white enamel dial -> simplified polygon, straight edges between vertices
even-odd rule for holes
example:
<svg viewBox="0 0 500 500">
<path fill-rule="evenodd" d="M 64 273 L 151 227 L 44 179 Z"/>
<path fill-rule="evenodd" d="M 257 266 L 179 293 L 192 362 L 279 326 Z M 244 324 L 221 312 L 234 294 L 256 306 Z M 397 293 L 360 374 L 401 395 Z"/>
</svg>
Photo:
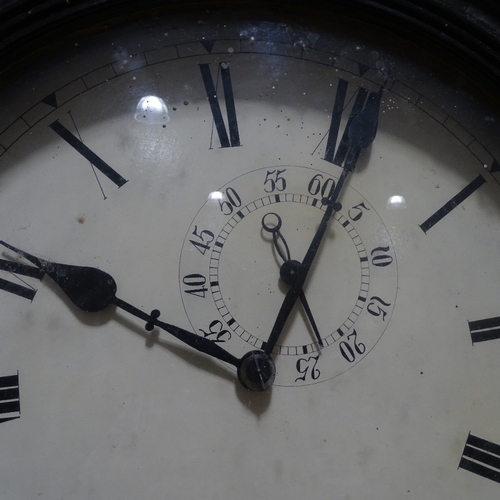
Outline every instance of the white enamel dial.
<svg viewBox="0 0 500 500">
<path fill-rule="evenodd" d="M 2 81 L 0 104 L 0 499 L 240 499 L 397 500 L 498 498 L 500 469 L 499 378 L 500 337 L 498 264 L 500 201 L 498 113 L 473 86 L 446 66 L 421 66 L 411 47 L 398 48 L 398 39 L 359 24 L 315 28 L 206 14 L 150 19 L 136 26 L 82 31 L 77 42 L 50 51 L 23 72 L 13 70 Z M 264 391 L 250 391 L 241 385 L 233 360 L 267 348 L 280 311 L 317 233 L 336 186 L 343 186 L 304 283 L 270 354 L 276 369 Z M 94 312 L 84 311 L 56 281 L 67 269 L 46 262 L 98 268 L 114 278 L 117 297 L 137 309 L 127 308 L 111 294 L 108 308 Z M 193 350 L 188 332 L 208 340 Z M 221 362 L 208 345 L 228 354 L 229 362 Z M 78 282 L 76 295 L 94 287 Z M 168 332 L 167 324 L 179 327 L 177 339 Z"/>
<path fill-rule="evenodd" d="M 326 206 L 322 201 L 335 186 L 334 177 L 329 173 L 302 167 L 282 165 L 251 171 L 209 194 L 208 201 L 196 216 L 189 229 L 184 243 L 180 269 L 180 288 L 186 311 L 195 331 L 224 345 L 237 355 L 242 355 L 250 349 L 263 349 L 271 330 L 274 317 L 281 304 L 287 285 L 280 277 L 280 268 L 286 260 L 302 261 Z M 362 359 L 376 344 L 389 322 L 396 298 L 397 286 L 397 264 L 390 235 L 374 208 L 356 191 L 348 188 L 342 197 L 342 209 L 333 216 L 322 252 L 315 262 L 315 278 L 305 290 L 306 301 L 319 333 L 316 337 L 303 305 L 295 310 L 296 315 L 283 335 L 283 341 L 274 349 L 278 362 L 277 385 L 305 385 L 329 379 L 345 371 Z M 275 227 L 288 250 L 284 260 L 279 254 L 272 236 Z"/>
</svg>

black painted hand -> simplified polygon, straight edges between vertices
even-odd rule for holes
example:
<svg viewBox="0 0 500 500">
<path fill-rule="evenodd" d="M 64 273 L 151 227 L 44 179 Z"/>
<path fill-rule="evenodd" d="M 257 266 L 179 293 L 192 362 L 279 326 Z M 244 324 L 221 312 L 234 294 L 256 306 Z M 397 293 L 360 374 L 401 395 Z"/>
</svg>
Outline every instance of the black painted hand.
<svg viewBox="0 0 500 500">
<path fill-rule="evenodd" d="M 371 145 L 375 138 L 377 132 L 380 103 L 383 88 L 376 94 L 371 94 L 366 105 L 360 113 L 352 119 L 347 128 L 349 143 L 349 150 L 340 176 L 335 188 L 330 196 L 322 200 L 327 207 L 319 226 L 312 240 L 302 263 L 295 267 L 291 286 L 283 302 L 272 329 L 268 340 L 265 344 L 264 352 L 271 354 L 283 330 L 287 320 L 297 300 L 301 295 L 305 281 L 316 256 L 330 220 L 334 212 L 340 209 L 341 205 L 337 201 L 341 192 L 348 174 L 354 169 L 361 150 Z"/>
<path fill-rule="evenodd" d="M 284 263 L 280 268 L 280 277 L 283 282 L 288 285 L 293 284 L 295 276 L 295 270 L 297 266 L 300 266 L 300 262 L 292 260 L 288 244 L 280 230 L 282 225 L 282 220 L 280 216 L 272 211 L 263 216 L 261 223 L 264 230 L 272 234 L 273 242 L 275 248 Z M 299 297 L 317 340 L 319 346 L 323 348 L 324 344 L 315 320 L 303 290 L 300 290 Z"/>
<path fill-rule="evenodd" d="M 237 358 L 211 340 L 179 327 L 163 322 L 158 319 L 160 312 L 154 309 L 149 315 L 134 306 L 116 297 L 117 286 L 115 280 L 107 273 L 97 268 L 77 266 L 57 263 L 40 259 L 0 240 L 0 244 L 26 259 L 51 278 L 80 310 L 87 312 L 95 312 L 102 311 L 112 304 L 146 322 L 145 328 L 150 331 L 156 326 L 172 335 L 182 342 L 199 351 L 236 367 L 240 382 L 247 388 L 254 391 L 262 391 L 268 389 L 273 383 L 276 371 L 274 362 L 268 355 L 261 351 L 252 351 L 246 354 L 241 358 Z"/>
</svg>

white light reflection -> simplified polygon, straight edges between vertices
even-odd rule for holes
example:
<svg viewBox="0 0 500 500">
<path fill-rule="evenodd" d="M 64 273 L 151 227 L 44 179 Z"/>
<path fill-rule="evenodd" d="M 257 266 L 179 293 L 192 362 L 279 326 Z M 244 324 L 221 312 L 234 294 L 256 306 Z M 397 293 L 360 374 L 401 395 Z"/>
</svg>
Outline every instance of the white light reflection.
<svg viewBox="0 0 500 500">
<path fill-rule="evenodd" d="M 223 193 L 219 191 L 214 191 L 209 194 L 208 199 L 209 201 L 216 200 L 222 200 L 224 197 L 224 193 Z"/>
<path fill-rule="evenodd" d="M 386 208 L 390 210 L 402 209 L 406 208 L 406 201 L 403 196 L 397 195 L 393 195 L 395 196 L 392 196 L 388 199 Z"/>
<path fill-rule="evenodd" d="M 137 105 L 134 117 L 138 122 L 152 125 L 165 124 L 170 120 L 167 107 L 163 99 L 156 96 L 146 96 L 141 98 Z"/>
</svg>

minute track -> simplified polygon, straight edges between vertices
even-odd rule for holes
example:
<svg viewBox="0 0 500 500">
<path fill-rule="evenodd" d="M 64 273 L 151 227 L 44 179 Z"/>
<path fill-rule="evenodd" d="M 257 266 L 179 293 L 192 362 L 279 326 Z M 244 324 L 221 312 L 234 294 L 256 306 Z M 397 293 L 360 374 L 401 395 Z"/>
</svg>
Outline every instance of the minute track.
<svg viewBox="0 0 500 500">
<path fill-rule="evenodd" d="M 212 339 L 217 336 L 221 346 L 240 358 L 249 349 L 263 349 L 272 321 L 289 286 L 280 279 L 279 269 L 284 261 L 273 244 L 272 235 L 262 228 L 262 217 L 269 213 L 277 213 L 285 223 L 283 231 L 293 259 L 302 260 L 307 250 L 307 244 L 327 207 L 322 201 L 322 193 L 333 191 L 337 178 L 329 172 L 297 165 L 275 165 L 251 171 L 216 188 L 218 193 L 237 192 L 242 204 L 238 209 L 246 216 L 242 219 L 235 212 L 227 217 L 219 208 L 219 204 L 211 196 L 197 213 L 186 233 L 179 270 L 181 295 L 186 312 L 194 332 L 209 332 Z M 278 369 L 275 386 L 297 386 L 323 382 L 351 368 L 371 351 L 386 328 L 394 306 L 397 288 L 397 272 L 396 257 L 389 232 L 377 211 L 363 195 L 351 186 L 345 186 L 342 211 L 334 214 L 310 284 L 304 292 L 322 340 L 323 348 L 319 344 L 307 313 L 301 304 L 296 304 L 290 323 L 272 353 Z M 203 254 L 193 247 L 191 240 L 194 229 L 210 231 L 214 236 L 209 251 Z M 208 290 L 203 294 L 194 294 L 184 281 L 195 274 Z M 276 192 L 266 193 L 272 186 L 263 182 L 271 177 L 281 192 L 277 203 Z M 367 348 L 358 353 L 354 342 L 363 344 Z M 332 288 L 336 275 L 339 287 Z M 394 262 L 384 267 L 377 264 Z"/>
<path fill-rule="evenodd" d="M 346 317 L 342 318 L 341 328 L 347 331 L 356 320 L 362 309 L 362 305 L 367 299 L 370 276 L 367 253 L 362 240 L 353 225 L 340 213 L 336 213 L 333 218 L 345 231 L 357 252 L 360 274 L 360 280 L 357 298 Z M 221 316 L 225 320 L 231 308 L 231 302 L 227 302 L 227 297 L 223 290 L 224 285 L 219 278 L 220 274 L 220 268 L 224 253 L 224 247 L 229 240 L 234 229 L 243 221 L 235 215 L 224 226 L 216 240 L 211 258 L 209 277 L 213 299 Z M 325 334 L 321 341 L 298 345 L 276 345 L 276 354 L 297 355 L 305 352 L 310 353 L 318 351 L 318 345 L 330 345 L 339 340 L 338 328 Z M 283 193 L 280 198 L 280 203 L 286 206 L 303 205 L 313 207 L 324 212 L 327 208 L 319 199 L 312 196 L 307 196 L 300 193 Z M 254 333 L 246 329 L 238 319 L 231 315 L 230 329 L 251 345 L 265 349 L 265 344 L 262 339 L 256 337 Z M 262 210 L 276 206 L 278 202 L 275 196 L 267 196 L 251 202 L 242 208 L 247 214 L 258 213 Z"/>
</svg>

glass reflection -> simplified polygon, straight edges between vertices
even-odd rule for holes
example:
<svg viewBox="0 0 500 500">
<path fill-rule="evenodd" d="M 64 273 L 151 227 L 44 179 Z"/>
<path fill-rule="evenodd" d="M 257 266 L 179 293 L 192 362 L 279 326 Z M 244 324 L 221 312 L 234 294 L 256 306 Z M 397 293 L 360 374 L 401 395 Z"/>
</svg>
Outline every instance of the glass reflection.
<svg viewBox="0 0 500 500">
<path fill-rule="evenodd" d="M 222 192 L 218 191 L 213 191 L 215 192 L 211 192 L 208 197 L 208 200 L 221 200 L 224 198 L 224 194 Z"/>
<path fill-rule="evenodd" d="M 166 103 L 160 98 L 156 96 L 146 96 L 141 98 L 137 105 L 134 117 L 137 122 L 156 125 L 159 124 L 165 124 L 170 120 Z"/>
<path fill-rule="evenodd" d="M 401 209 L 407 208 L 406 207 L 406 201 L 404 197 L 399 195 L 390 196 L 387 202 L 386 208 L 390 210 Z"/>
</svg>

